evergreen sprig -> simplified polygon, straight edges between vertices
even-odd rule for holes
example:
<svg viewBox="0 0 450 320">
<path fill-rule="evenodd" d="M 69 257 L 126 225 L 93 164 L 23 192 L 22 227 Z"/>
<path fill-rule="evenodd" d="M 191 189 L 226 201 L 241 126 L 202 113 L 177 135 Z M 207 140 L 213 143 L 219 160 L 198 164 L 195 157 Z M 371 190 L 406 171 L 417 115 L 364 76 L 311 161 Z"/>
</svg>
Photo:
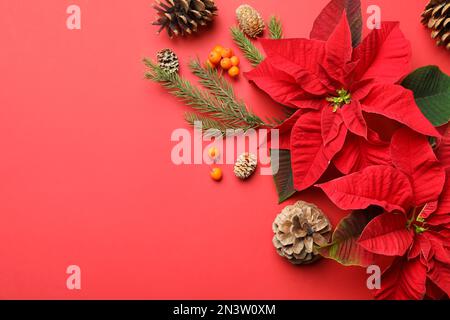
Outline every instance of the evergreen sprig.
<svg viewBox="0 0 450 320">
<path fill-rule="evenodd" d="M 186 112 L 184 116 L 187 123 L 194 127 L 196 126 L 196 124 L 200 122 L 202 125 L 202 130 L 204 131 L 204 135 L 207 136 L 211 136 L 215 134 L 208 134 L 213 131 L 209 131 L 207 130 L 214 129 L 219 131 L 221 135 L 226 136 L 228 128 L 225 126 L 220 122 L 210 118 L 197 113 L 191 112 Z"/>
<path fill-rule="evenodd" d="M 248 110 L 244 102 L 237 99 L 232 86 L 225 78 L 214 69 L 209 67 L 203 67 L 198 59 L 193 59 L 190 64 L 190 68 L 193 74 L 197 76 L 200 80 L 198 81 L 207 89 L 209 89 L 216 99 L 220 101 L 227 109 L 231 113 L 235 115 L 235 121 L 240 122 L 244 119 L 246 123 L 258 125 L 267 125 L 260 118 Z"/>
<path fill-rule="evenodd" d="M 192 72 L 200 78 L 200 82 L 207 90 L 202 90 L 192 84 L 187 80 L 183 78 L 176 73 L 168 73 L 152 61 L 144 58 L 144 62 L 149 69 L 145 74 L 146 78 L 155 82 L 159 83 L 172 94 L 201 114 L 189 113 L 185 114 L 185 118 L 189 124 L 193 125 L 195 121 L 202 121 L 202 125 L 205 130 L 213 128 L 219 129 L 224 136 L 227 129 L 242 129 L 244 132 L 252 128 L 256 128 L 262 126 L 271 126 L 246 109 L 245 104 L 237 100 L 230 84 L 220 75 L 214 69 L 202 67 L 198 59 L 191 62 L 190 67 Z"/>
<path fill-rule="evenodd" d="M 249 60 L 253 67 L 255 67 L 261 63 L 264 59 L 264 57 L 261 53 L 248 38 L 242 31 L 239 27 L 234 26 L 230 29 L 232 37 L 237 46 L 240 48 L 246 58 Z"/>
<path fill-rule="evenodd" d="M 281 22 L 279 18 L 275 16 L 272 16 L 270 19 L 268 27 L 271 40 L 272 39 L 282 39 L 283 37 L 283 31 Z"/>
</svg>

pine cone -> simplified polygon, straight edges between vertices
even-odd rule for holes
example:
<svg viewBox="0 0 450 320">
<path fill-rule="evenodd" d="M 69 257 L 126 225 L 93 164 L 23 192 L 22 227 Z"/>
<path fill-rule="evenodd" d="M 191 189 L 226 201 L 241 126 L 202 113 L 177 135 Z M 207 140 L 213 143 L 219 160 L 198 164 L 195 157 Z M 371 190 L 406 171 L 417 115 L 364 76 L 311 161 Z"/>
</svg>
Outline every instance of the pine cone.
<svg viewBox="0 0 450 320">
<path fill-rule="evenodd" d="M 328 244 L 331 236 L 331 225 L 328 219 L 320 209 L 315 205 L 303 201 L 299 201 L 292 205 L 287 205 L 276 218 L 273 224 L 273 230 L 275 234 L 273 238 L 273 243 L 279 254 L 287 259 L 294 264 L 306 264 L 311 263 L 320 258 L 316 248 Z"/>
<path fill-rule="evenodd" d="M 160 17 L 152 23 L 160 26 L 158 33 L 165 29 L 170 37 L 182 35 L 183 36 L 197 32 L 199 26 L 204 26 L 213 20 L 214 16 L 217 15 L 217 10 L 214 0 L 156 0 L 153 6 Z"/>
<path fill-rule="evenodd" d="M 236 11 L 236 14 L 241 30 L 250 37 L 254 38 L 261 34 L 265 28 L 265 24 L 261 16 L 254 8 L 249 5 L 244 4 L 238 7 Z"/>
<path fill-rule="evenodd" d="M 169 73 L 174 73 L 178 72 L 179 68 L 179 61 L 177 55 L 170 49 L 163 49 L 157 53 L 157 61 L 159 66 L 164 70 Z"/>
<path fill-rule="evenodd" d="M 439 46 L 444 46 L 450 51 L 450 0 L 431 0 L 427 6 L 422 14 L 422 23 L 430 29 L 432 30 L 431 37 L 436 40 L 436 44 Z"/>
<path fill-rule="evenodd" d="M 237 160 L 234 167 L 234 172 L 237 177 L 244 180 L 251 176 L 255 170 L 257 166 L 257 157 L 253 154 L 249 153 L 245 153 L 241 155 L 240 155 Z"/>
</svg>

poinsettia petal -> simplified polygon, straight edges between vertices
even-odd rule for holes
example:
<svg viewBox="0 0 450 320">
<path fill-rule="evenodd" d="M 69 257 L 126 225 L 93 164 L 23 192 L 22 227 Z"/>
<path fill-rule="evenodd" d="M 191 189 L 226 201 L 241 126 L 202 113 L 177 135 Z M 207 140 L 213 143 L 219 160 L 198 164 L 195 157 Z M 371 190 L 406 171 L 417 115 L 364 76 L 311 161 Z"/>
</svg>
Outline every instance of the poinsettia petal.
<svg viewBox="0 0 450 320">
<path fill-rule="evenodd" d="M 305 39 L 281 39 L 277 40 L 259 39 L 267 55 L 266 60 L 271 59 L 276 59 L 276 61 L 273 65 L 287 73 L 292 75 L 298 70 L 308 71 L 308 74 L 315 77 L 314 81 L 320 80 L 323 86 L 329 89 L 330 92 L 334 90 L 335 83 L 333 79 L 329 77 L 327 73 L 322 66 L 326 56 L 325 42 L 321 41 Z M 301 85 L 307 85 L 304 81 L 302 82 L 297 82 Z"/>
<path fill-rule="evenodd" d="M 290 101 L 302 98 L 308 98 L 309 94 L 299 86 L 294 78 L 290 75 L 276 68 L 267 60 L 265 60 L 256 68 L 249 72 L 245 73 L 246 77 L 253 82 L 262 90 L 268 94 L 272 99 L 284 105 L 295 107 L 295 105 L 291 105 Z"/>
<path fill-rule="evenodd" d="M 441 215 L 437 215 L 435 214 L 431 216 L 426 220 L 426 221 L 428 225 L 434 226 L 438 226 L 443 225 L 450 224 L 450 214 Z"/>
<path fill-rule="evenodd" d="M 423 236 L 422 239 L 419 244 L 420 244 L 421 256 L 427 261 L 427 265 L 430 258 L 431 258 L 432 250 L 432 245 L 430 240 L 425 236 Z"/>
<path fill-rule="evenodd" d="M 307 99 L 308 100 L 302 99 L 294 99 L 290 101 L 290 104 L 298 108 L 305 109 L 319 110 L 320 109 L 327 103 L 324 99 L 311 99 L 313 100 Z"/>
<path fill-rule="evenodd" d="M 426 298 L 424 299 L 441 300 L 445 297 L 446 293 L 443 291 L 430 280 L 428 279 L 426 283 Z"/>
<path fill-rule="evenodd" d="M 437 149 L 436 153 L 437 157 L 442 164 L 445 168 L 450 168 L 450 126 L 448 126 Z"/>
<path fill-rule="evenodd" d="M 427 203 L 426 203 L 421 210 L 420 215 L 420 217 L 424 219 L 428 218 L 431 214 L 435 213 L 438 207 L 438 201 L 432 201 Z"/>
<path fill-rule="evenodd" d="M 355 46 L 359 44 L 361 40 L 362 26 L 362 21 L 361 5 L 360 1 L 335 0 L 331 0 L 322 10 L 314 22 L 313 27 L 310 33 L 310 38 L 326 41 L 336 27 L 340 20 L 340 14 L 346 11 L 349 22 L 352 27 L 353 38 L 353 45 Z"/>
<path fill-rule="evenodd" d="M 323 107 L 321 114 L 321 125 L 323 144 L 327 145 L 337 137 L 341 129 L 342 123 L 342 118 L 332 111 L 332 107 Z"/>
<path fill-rule="evenodd" d="M 311 186 L 320 178 L 327 168 L 332 158 L 342 147 L 345 140 L 346 132 L 344 126 L 341 126 L 340 132 L 337 137 L 326 146 L 324 147 L 321 130 L 321 113 L 318 111 L 309 111 L 299 117 L 292 131 L 291 140 L 291 158 L 294 177 L 294 185 L 296 190 L 301 191 Z"/>
<path fill-rule="evenodd" d="M 424 236 L 429 238 L 430 239 L 430 243 L 433 251 L 433 257 L 434 261 L 437 261 L 450 265 L 450 251 L 445 248 L 444 247 L 444 243 L 435 237 L 431 236 L 434 234 L 429 235 L 431 234 L 426 232 L 425 231 Z"/>
<path fill-rule="evenodd" d="M 306 70 L 314 74 L 318 74 L 321 73 L 320 65 L 325 59 L 326 53 L 325 46 L 325 42 L 300 38 L 296 38 L 292 39 L 281 39 L 277 40 L 261 39 L 259 40 L 268 58 L 275 57 L 282 57 L 296 65 L 301 69 Z"/>
<path fill-rule="evenodd" d="M 434 212 L 439 215 L 446 214 L 450 214 L 450 169 L 446 169 L 446 180 L 444 185 L 443 190 L 440 196 L 438 204 L 438 209 Z"/>
<path fill-rule="evenodd" d="M 448 295 L 450 296 L 450 265 L 445 263 L 442 263 L 438 261 L 434 261 L 430 270 L 429 270 L 427 275 L 429 279 L 441 289 Z"/>
<path fill-rule="evenodd" d="M 436 242 L 442 245 L 450 250 L 450 239 L 449 235 L 450 235 L 449 231 L 444 229 L 440 229 L 437 233 L 434 229 L 428 229 L 427 231 L 423 233 L 430 241 Z"/>
<path fill-rule="evenodd" d="M 340 21 L 329 37 L 325 45 L 326 57 L 323 65 L 328 74 L 333 78 L 337 80 L 342 84 L 346 84 L 345 78 L 351 70 L 351 67 L 347 65 L 350 61 L 352 57 L 352 41 L 351 34 L 346 12 L 343 12 Z"/>
<path fill-rule="evenodd" d="M 346 174 L 357 172 L 367 167 L 375 165 L 387 165 L 391 164 L 390 150 L 389 143 L 382 141 L 376 132 L 369 129 L 368 132 L 368 140 L 353 134 L 348 134 L 346 141 L 342 149 L 333 160 L 334 164 L 341 173 Z"/>
<path fill-rule="evenodd" d="M 421 263 L 420 259 L 408 260 L 404 257 L 400 257 L 395 259 L 392 265 L 383 273 L 381 281 L 381 289 L 375 291 L 375 298 L 381 300 L 419 300 L 423 299 L 426 290 L 425 286 L 426 282 L 426 266 Z"/>
<path fill-rule="evenodd" d="M 354 81 L 353 83 L 350 87 L 350 91 L 352 95 L 352 99 L 360 101 L 364 99 L 371 91 L 373 87 L 377 85 L 374 81 L 370 79 L 368 79 L 364 80 Z"/>
<path fill-rule="evenodd" d="M 298 119 L 302 113 L 304 111 L 300 110 L 298 110 L 282 123 L 274 129 L 278 129 L 279 145 L 277 149 L 281 149 L 290 150 L 290 138 L 292 129 Z"/>
<path fill-rule="evenodd" d="M 358 65 L 355 70 L 356 76 L 356 80 L 365 79 L 375 79 L 377 82 L 393 84 L 397 82 L 410 72 L 411 48 L 409 41 L 404 36 L 399 27 L 399 22 L 382 22 L 380 29 L 374 29 L 353 52 L 353 61 L 359 61 Z"/>
<path fill-rule="evenodd" d="M 370 221 L 363 231 L 357 243 L 370 252 L 382 255 L 391 256 L 403 256 L 412 244 L 414 235 L 413 231 L 407 229 L 407 221 L 405 215 L 387 212 L 376 217 Z"/>
<path fill-rule="evenodd" d="M 400 171 L 388 166 L 371 166 L 359 172 L 342 177 L 323 184 L 318 185 L 338 207 L 345 210 L 356 209 L 364 209 L 371 205 L 376 205 L 381 207 L 388 211 L 398 210 L 404 213 L 406 208 L 409 208 L 412 196 L 412 190 L 409 182 L 406 176 Z"/>
<path fill-rule="evenodd" d="M 410 249 L 407 255 L 408 259 L 413 259 L 419 257 L 419 254 L 420 255 L 424 256 L 428 261 L 429 254 L 431 250 L 431 244 L 430 240 L 426 237 L 423 236 L 423 234 L 417 234 L 414 238 L 413 244 Z"/>
<path fill-rule="evenodd" d="M 327 93 L 332 92 L 334 87 L 330 86 L 325 80 L 325 85 L 323 81 L 319 76 L 320 75 L 315 74 L 310 71 L 303 68 L 295 63 L 280 55 L 274 55 L 269 58 L 265 58 L 269 63 L 277 69 L 288 74 L 294 78 L 296 83 L 300 87 L 305 91 L 312 96 L 316 96 L 318 97 L 325 96 Z"/>
<path fill-rule="evenodd" d="M 379 85 L 372 87 L 371 91 L 368 95 L 362 102 L 362 110 L 371 113 L 380 114 L 390 119 L 392 119 L 405 125 L 413 130 L 428 136 L 440 137 L 439 133 L 422 113 L 415 103 L 414 97 L 412 92 L 398 85 Z"/>
<path fill-rule="evenodd" d="M 391 153 L 393 164 L 407 175 L 410 180 L 413 190 L 413 200 L 416 207 L 438 199 L 444 185 L 446 177 L 445 171 L 437 160 L 429 142 L 426 136 L 421 135 L 407 128 L 401 128 L 394 133 L 391 143 Z"/>
<path fill-rule="evenodd" d="M 342 116 L 344 122 L 349 131 L 353 133 L 362 137 L 367 138 L 367 125 L 362 113 L 360 101 L 354 100 L 348 105 L 346 105 L 339 109 L 339 111 Z"/>
</svg>

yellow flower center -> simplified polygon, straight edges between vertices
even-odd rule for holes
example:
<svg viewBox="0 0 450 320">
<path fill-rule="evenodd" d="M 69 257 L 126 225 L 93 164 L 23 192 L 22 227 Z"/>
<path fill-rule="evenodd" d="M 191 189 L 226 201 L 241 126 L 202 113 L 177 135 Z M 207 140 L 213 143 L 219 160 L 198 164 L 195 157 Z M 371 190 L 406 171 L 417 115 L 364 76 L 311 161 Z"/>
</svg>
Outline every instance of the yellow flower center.
<svg viewBox="0 0 450 320">
<path fill-rule="evenodd" d="M 347 90 L 343 89 L 338 89 L 340 90 L 336 90 L 338 96 L 334 96 L 326 98 L 326 101 L 330 102 L 332 107 L 333 107 L 333 112 L 335 112 L 340 108 L 345 105 L 347 105 L 351 103 L 351 95 Z"/>
</svg>

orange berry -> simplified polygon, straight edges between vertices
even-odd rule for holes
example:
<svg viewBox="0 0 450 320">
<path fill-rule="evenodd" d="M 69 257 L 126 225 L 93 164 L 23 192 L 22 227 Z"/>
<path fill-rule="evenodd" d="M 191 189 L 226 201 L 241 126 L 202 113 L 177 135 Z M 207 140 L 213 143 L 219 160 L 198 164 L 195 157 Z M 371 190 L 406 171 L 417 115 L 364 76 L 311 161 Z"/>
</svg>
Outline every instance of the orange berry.
<svg viewBox="0 0 450 320">
<path fill-rule="evenodd" d="M 223 58 L 230 58 L 233 56 L 233 52 L 232 49 L 228 48 L 224 48 L 221 52 L 222 59 Z"/>
<path fill-rule="evenodd" d="M 231 68 L 232 67 L 232 63 L 230 58 L 223 58 L 220 63 L 220 67 L 221 65 L 222 69 L 227 70 Z"/>
<path fill-rule="evenodd" d="M 238 66 L 240 62 L 239 58 L 236 56 L 232 56 L 230 59 L 233 66 Z"/>
<path fill-rule="evenodd" d="M 219 168 L 218 167 L 214 167 L 211 171 L 210 174 L 212 179 L 216 181 L 220 181 L 222 178 L 222 170 Z"/>
<path fill-rule="evenodd" d="M 220 45 L 216 45 L 213 49 L 213 51 L 217 52 L 221 54 L 221 53 L 224 48 Z"/>
<path fill-rule="evenodd" d="M 217 147 L 212 147 L 208 149 L 208 154 L 210 158 L 214 160 L 219 157 L 219 151 Z"/>
<path fill-rule="evenodd" d="M 215 65 L 219 63 L 221 59 L 221 55 L 217 52 L 216 51 L 212 51 L 212 53 L 211 51 L 208 58 L 211 63 Z"/>
<path fill-rule="evenodd" d="M 217 66 L 214 64 L 208 59 L 205 63 L 205 66 L 213 69 Z"/>
<path fill-rule="evenodd" d="M 228 74 L 232 77 L 237 77 L 239 75 L 240 71 L 240 70 L 237 66 L 233 66 L 228 70 Z"/>
</svg>

